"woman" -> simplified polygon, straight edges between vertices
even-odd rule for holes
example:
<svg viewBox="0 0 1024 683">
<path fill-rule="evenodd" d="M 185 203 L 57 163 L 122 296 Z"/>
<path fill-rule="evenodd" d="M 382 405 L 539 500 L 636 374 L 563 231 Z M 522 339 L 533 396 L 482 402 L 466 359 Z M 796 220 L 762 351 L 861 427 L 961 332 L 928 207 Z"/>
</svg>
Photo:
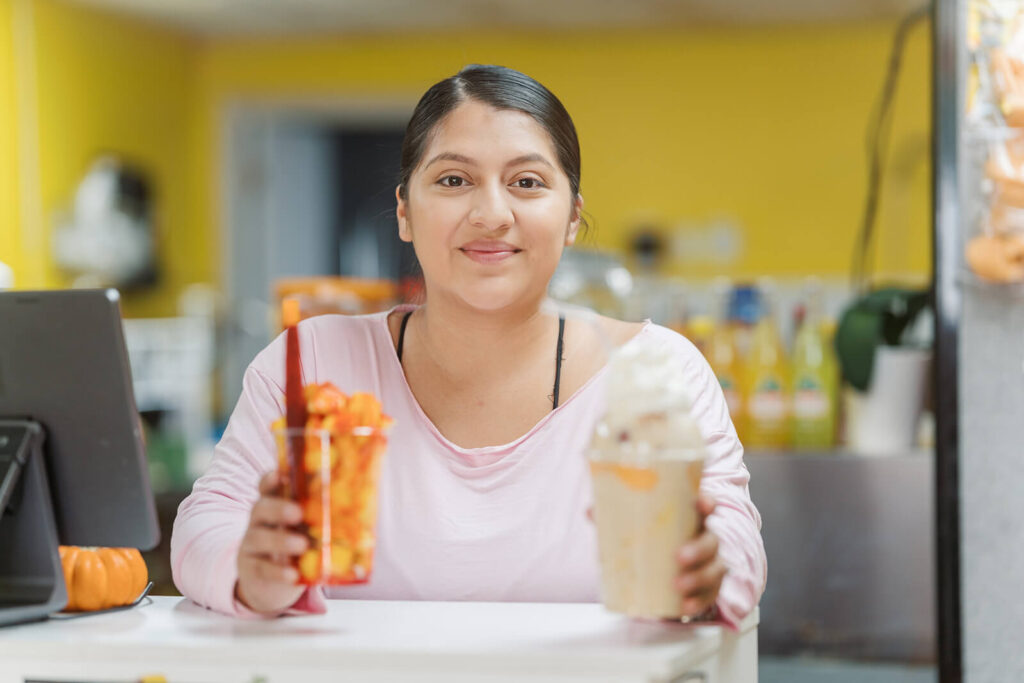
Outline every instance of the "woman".
<svg viewBox="0 0 1024 683">
<path fill-rule="evenodd" d="M 321 316 L 300 325 L 304 382 L 332 382 L 345 392 L 372 391 L 396 420 L 381 471 L 374 575 L 370 584 L 328 588 L 329 598 L 513 601 L 598 601 L 599 581 L 595 532 L 588 516 L 591 493 L 584 451 L 604 403 L 605 339 L 618 346 L 640 337 L 678 354 L 694 394 L 693 415 L 709 448 L 698 512 L 707 521 L 698 537 L 678 549 L 680 569 L 677 587 L 685 616 L 716 614 L 733 625 L 756 605 L 765 584 L 765 560 L 758 513 L 750 501 L 742 452 L 717 383 L 706 362 L 686 339 L 660 326 L 601 319 L 597 326 L 546 313 L 545 293 L 564 247 L 572 244 L 581 225 L 580 154 L 575 128 L 563 106 L 545 87 L 521 73 L 501 67 L 472 66 L 430 88 L 418 104 L 406 130 L 396 199 L 400 238 L 412 243 L 423 271 L 427 304 L 363 317 Z M 243 391 L 211 466 L 179 509 L 171 542 L 174 581 L 185 595 L 213 609 L 241 616 L 296 614 L 324 611 L 323 592 L 298 586 L 291 560 L 308 546 L 305 537 L 288 529 L 301 520 L 298 506 L 275 496 L 275 451 L 269 424 L 283 413 L 284 342 L 281 336 L 255 359 L 245 374 Z"/>
</svg>

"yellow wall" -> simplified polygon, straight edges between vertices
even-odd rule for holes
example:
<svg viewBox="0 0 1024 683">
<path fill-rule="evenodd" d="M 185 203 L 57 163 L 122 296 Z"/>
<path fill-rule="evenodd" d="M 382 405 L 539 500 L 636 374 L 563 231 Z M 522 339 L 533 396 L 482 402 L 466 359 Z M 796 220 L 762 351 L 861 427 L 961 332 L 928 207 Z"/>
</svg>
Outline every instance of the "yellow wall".
<svg viewBox="0 0 1024 683">
<path fill-rule="evenodd" d="M 0 0 L 0 261 L 11 265 L 16 258 L 20 261 L 20 249 L 17 207 L 17 173 L 15 87 L 13 28 L 13 0 Z"/>
<path fill-rule="evenodd" d="M 185 229 L 187 210 L 187 113 L 189 80 L 193 65 L 194 47 L 191 41 L 176 32 L 73 4 L 50 0 L 14 0 L 29 5 L 34 33 L 35 84 L 38 133 L 37 149 L 39 220 L 36 226 L 28 216 L 22 219 L 21 237 L 24 247 L 20 260 L 15 264 L 19 287 L 60 286 L 65 282 L 50 260 L 50 234 L 58 214 L 69 207 L 76 186 L 97 154 L 109 151 L 137 164 L 149 174 L 156 190 L 155 220 L 163 281 L 159 288 L 145 295 L 126 296 L 124 300 L 127 315 L 169 315 L 175 312 L 176 291 L 190 280 L 188 265 L 194 254 L 181 251 L 176 235 Z M 31 171 L 31 162 L 22 164 L 22 176 Z"/>
<path fill-rule="evenodd" d="M 319 100 L 385 96 L 413 102 L 430 84 L 470 62 L 504 63 L 537 77 L 561 97 L 577 123 L 583 146 L 583 193 L 596 225 L 596 243 L 619 249 L 636 220 L 650 217 L 667 226 L 725 215 L 738 221 L 748 234 L 744 257 L 727 275 L 846 274 L 862 208 L 866 176 L 864 132 L 883 78 L 893 26 L 892 22 L 821 27 L 513 34 L 472 32 L 284 40 L 192 40 L 177 32 L 56 0 L 0 0 L 0 8 L 19 1 L 32 8 L 37 76 L 39 197 L 44 239 L 26 239 L 26 219 L 18 230 L 0 232 L 0 249 L 13 249 L 20 286 L 50 286 L 62 283 L 48 259 L 48 233 L 55 211 L 68 205 L 76 184 L 96 151 L 113 150 L 148 167 L 157 186 L 158 227 L 164 283 L 154 294 L 126 299 L 128 314 L 172 314 L 180 287 L 195 281 L 217 282 L 221 278 L 222 216 L 220 180 L 224 114 L 229 103 L 245 98 Z M 888 272 L 926 274 L 930 250 L 930 168 L 928 164 L 930 77 L 928 30 L 922 25 L 913 32 L 897 101 L 890 175 L 881 210 L 880 268 Z M 0 12 L 0 96 L 5 88 L 4 54 L 10 54 L 10 12 Z M 0 150 L 14 139 L 15 108 L 0 101 Z M 18 194 L 7 152 L 0 161 L 0 199 Z M 0 226 L 14 222 L 18 216 L 7 201 L 0 202 Z M 717 274 L 718 269 L 689 268 L 693 276 Z"/>
<path fill-rule="evenodd" d="M 524 35 L 467 33 L 286 41 L 219 41 L 204 47 L 196 120 L 207 136 L 197 150 L 197 176 L 205 188 L 214 185 L 219 164 L 217 131 L 226 102 L 238 97 L 308 97 L 392 95 L 414 99 L 432 83 L 469 62 L 501 63 L 523 70 L 548 85 L 565 103 L 580 130 L 583 155 L 583 195 L 597 225 L 596 243 L 619 249 L 637 218 L 653 218 L 666 225 L 705 220 L 722 215 L 736 219 L 748 235 L 745 253 L 729 274 L 847 274 L 865 191 L 865 126 L 885 75 L 892 23 L 820 27 L 565 33 Z M 891 170 L 890 192 L 883 197 L 879 267 L 887 272 L 925 274 L 930 258 L 930 174 L 928 161 L 930 93 L 929 32 L 922 24 L 912 34 L 895 112 L 893 155 L 899 157 L 902 176 Z M 201 201 L 195 221 L 217 236 L 219 208 L 214 201 Z M 719 269 L 688 268 L 690 276 L 714 275 Z M 901 202 L 886 201 L 900 185 L 907 197 Z"/>
</svg>

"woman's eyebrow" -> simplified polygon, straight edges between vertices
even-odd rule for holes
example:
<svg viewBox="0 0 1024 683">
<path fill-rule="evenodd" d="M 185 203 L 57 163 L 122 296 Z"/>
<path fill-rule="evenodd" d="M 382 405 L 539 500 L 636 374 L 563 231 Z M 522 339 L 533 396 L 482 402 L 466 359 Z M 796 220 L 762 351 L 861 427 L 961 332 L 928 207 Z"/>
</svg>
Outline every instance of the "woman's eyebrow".
<svg viewBox="0 0 1024 683">
<path fill-rule="evenodd" d="M 473 165 L 477 165 L 474 160 L 464 155 L 451 152 L 443 152 L 434 156 L 425 164 L 424 169 L 439 161 L 451 161 Z M 506 167 L 510 167 L 533 162 L 539 162 L 551 168 L 555 167 L 542 155 L 538 153 L 529 153 L 517 157 L 507 162 Z"/>
<path fill-rule="evenodd" d="M 509 167 L 532 162 L 538 162 L 544 164 L 550 168 L 554 168 L 552 164 L 542 155 L 537 153 L 532 153 L 519 156 L 509 161 L 505 166 Z"/>
<path fill-rule="evenodd" d="M 430 159 L 424 167 L 425 168 L 439 161 L 453 161 L 468 164 L 475 165 L 475 162 L 470 158 L 460 154 L 449 152 L 443 152 Z"/>
</svg>

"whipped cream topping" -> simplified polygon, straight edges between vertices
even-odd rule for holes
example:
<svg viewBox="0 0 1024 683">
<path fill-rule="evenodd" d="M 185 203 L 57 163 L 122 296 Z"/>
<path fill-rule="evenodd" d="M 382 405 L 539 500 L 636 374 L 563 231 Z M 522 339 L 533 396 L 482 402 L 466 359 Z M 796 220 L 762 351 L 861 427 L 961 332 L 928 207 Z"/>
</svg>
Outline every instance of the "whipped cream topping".
<svg viewBox="0 0 1024 683">
<path fill-rule="evenodd" d="M 690 414 L 692 400 L 682 364 L 676 355 L 653 343 L 637 339 L 614 352 L 610 360 L 607 388 L 606 414 L 597 426 L 592 443 L 592 459 L 617 462 L 640 467 L 646 466 L 657 459 L 691 459 L 703 457 L 703 440 Z"/>
</svg>

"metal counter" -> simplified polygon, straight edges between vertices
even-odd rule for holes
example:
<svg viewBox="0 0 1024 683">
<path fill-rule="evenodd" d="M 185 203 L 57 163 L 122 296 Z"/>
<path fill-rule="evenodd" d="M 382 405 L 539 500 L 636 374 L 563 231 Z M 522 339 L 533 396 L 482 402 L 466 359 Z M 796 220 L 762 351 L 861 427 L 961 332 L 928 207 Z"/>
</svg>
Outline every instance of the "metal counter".
<svg viewBox="0 0 1024 683">
<path fill-rule="evenodd" d="M 868 457 L 839 452 L 802 454 L 751 452 L 744 458 L 751 475 L 750 491 L 763 519 L 762 531 L 768 559 L 768 582 L 761 604 L 760 649 L 763 654 L 812 654 L 850 658 L 932 662 L 936 655 L 935 590 L 934 460 L 932 452 L 883 457 Z"/>
</svg>

